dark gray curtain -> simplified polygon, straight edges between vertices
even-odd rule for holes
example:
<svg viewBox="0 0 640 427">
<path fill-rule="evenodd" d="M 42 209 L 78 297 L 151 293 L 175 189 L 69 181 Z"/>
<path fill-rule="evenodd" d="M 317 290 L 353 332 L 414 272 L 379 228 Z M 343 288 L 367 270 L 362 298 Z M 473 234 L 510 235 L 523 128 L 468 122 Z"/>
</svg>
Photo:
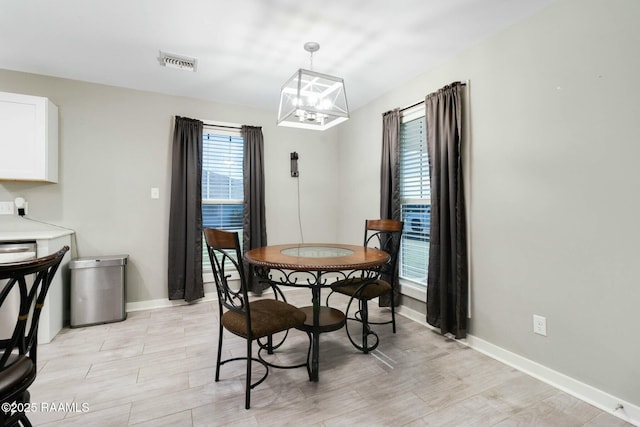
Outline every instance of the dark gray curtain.
<svg viewBox="0 0 640 427">
<path fill-rule="evenodd" d="M 431 184 L 431 225 L 427 296 L 427 322 L 440 329 L 442 334 L 450 333 L 459 339 L 467 336 L 468 276 L 466 233 L 466 222 L 461 153 L 462 99 L 463 84 L 454 83 L 427 96 L 425 101 L 427 136 Z"/>
<path fill-rule="evenodd" d="M 170 205 L 168 257 L 168 294 L 170 300 L 181 299 L 192 301 L 204 297 L 204 291 L 202 275 L 202 216 L 201 209 L 202 143 L 203 123 L 197 120 L 176 116 L 173 139 L 172 156 L 171 198 Z"/>
<path fill-rule="evenodd" d="M 243 251 L 245 252 L 251 249 L 267 245 L 265 205 L 264 160 L 264 147 L 263 136 L 261 127 L 242 126 L 241 133 L 244 143 L 244 159 L 243 164 L 244 186 L 243 233 Z M 250 282 L 250 287 L 252 291 L 259 294 L 268 286 L 258 283 L 250 265 L 245 265 L 246 276 Z"/>
<path fill-rule="evenodd" d="M 391 219 L 400 220 L 400 196 L 399 147 L 400 125 L 400 114 L 398 109 L 387 112 L 383 114 L 383 127 L 382 146 L 381 169 L 380 219 Z"/>
<path fill-rule="evenodd" d="M 389 219 L 400 220 L 401 201 L 400 196 L 399 146 L 400 128 L 400 113 L 398 109 L 394 109 L 383 114 L 382 157 L 381 155 L 381 172 L 380 219 Z M 382 279 L 390 283 L 394 282 L 394 305 L 399 306 L 400 295 L 397 271 L 391 276 L 390 274 L 382 275 Z M 384 295 L 379 298 L 379 306 L 383 307 L 387 307 L 391 305 L 391 299 L 389 295 Z"/>
</svg>

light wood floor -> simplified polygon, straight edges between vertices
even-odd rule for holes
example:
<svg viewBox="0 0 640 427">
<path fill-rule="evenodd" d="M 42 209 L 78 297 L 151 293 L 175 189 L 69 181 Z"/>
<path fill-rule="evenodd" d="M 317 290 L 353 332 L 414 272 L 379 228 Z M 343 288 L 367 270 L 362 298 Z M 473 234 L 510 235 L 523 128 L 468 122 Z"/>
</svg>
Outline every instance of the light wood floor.
<svg viewBox="0 0 640 427">
<path fill-rule="evenodd" d="M 244 410 L 244 362 L 235 362 L 222 366 L 221 382 L 214 382 L 218 322 L 217 303 L 211 302 L 170 308 L 129 313 L 127 321 L 77 329 L 64 329 L 51 343 L 39 347 L 39 374 L 31 389 L 31 400 L 40 410 L 29 417 L 34 425 L 53 426 L 333 426 L 624 426 L 624 422 L 550 386 L 444 337 L 413 321 L 398 315 L 398 333 L 393 335 L 389 324 L 377 327 L 381 337 L 379 349 L 371 355 L 358 354 L 348 341 L 344 329 L 321 336 L 320 382 L 310 383 L 305 368 L 290 370 L 271 369 L 267 380 L 252 391 L 252 408 Z M 287 350 L 276 355 L 282 362 L 293 362 L 292 354 L 303 357 L 308 342 L 305 333 L 293 330 L 286 344 Z M 224 355 L 244 355 L 244 340 L 225 334 Z M 287 292 L 288 301 L 298 305 L 308 305 L 308 290 Z M 45 403 L 75 405 L 76 411 L 40 411 Z"/>
</svg>

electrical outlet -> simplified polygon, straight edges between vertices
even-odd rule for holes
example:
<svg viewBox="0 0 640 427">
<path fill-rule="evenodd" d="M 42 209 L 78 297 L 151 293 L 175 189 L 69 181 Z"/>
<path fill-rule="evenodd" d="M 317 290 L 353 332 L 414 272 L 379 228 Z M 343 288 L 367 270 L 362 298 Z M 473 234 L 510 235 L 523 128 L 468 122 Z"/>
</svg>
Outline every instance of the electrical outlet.
<svg viewBox="0 0 640 427">
<path fill-rule="evenodd" d="M 545 336 L 547 336 L 547 333 L 546 318 L 542 316 L 537 315 L 533 315 L 533 332 L 540 335 Z"/>
</svg>

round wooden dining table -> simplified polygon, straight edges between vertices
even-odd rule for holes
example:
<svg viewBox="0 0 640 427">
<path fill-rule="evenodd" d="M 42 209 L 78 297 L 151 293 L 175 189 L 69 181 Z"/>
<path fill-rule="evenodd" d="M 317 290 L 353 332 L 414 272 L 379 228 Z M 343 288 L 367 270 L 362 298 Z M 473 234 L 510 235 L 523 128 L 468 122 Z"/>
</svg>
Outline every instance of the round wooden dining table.
<svg viewBox="0 0 640 427">
<path fill-rule="evenodd" d="M 319 381 L 319 333 L 332 331 L 341 328 L 346 320 L 344 313 L 338 309 L 321 306 L 321 292 L 322 288 L 331 286 L 335 278 L 345 279 L 363 274 L 373 276 L 377 275 L 377 268 L 388 262 L 389 256 L 386 252 L 370 247 L 332 243 L 328 244 L 285 244 L 260 247 L 247 251 L 244 256 L 245 261 L 254 266 L 255 274 L 262 279 L 278 285 L 310 288 L 312 296 L 312 306 L 299 308 L 308 314 L 305 324 L 312 336 L 311 366 L 309 368 L 310 381 Z M 274 270 L 280 273 L 274 275 Z M 331 279 L 327 273 L 332 273 Z"/>
</svg>

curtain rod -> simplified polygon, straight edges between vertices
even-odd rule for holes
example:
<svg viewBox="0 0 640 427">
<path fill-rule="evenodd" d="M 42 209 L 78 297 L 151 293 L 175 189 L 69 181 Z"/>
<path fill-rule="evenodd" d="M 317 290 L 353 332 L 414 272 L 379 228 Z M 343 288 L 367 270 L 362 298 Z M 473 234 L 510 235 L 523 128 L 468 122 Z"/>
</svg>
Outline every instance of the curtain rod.
<svg viewBox="0 0 640 427">
<path fill-rule="evenodd" d="M 420 105 L 423 104 L 424 104 L 425 101 L 423 100 L 421 101 L 420 101 L 405 107 L 399 109 L 399 111 L 404 111 Z M 467 79 L 465 82 L 455 82 L 451 84 L 458 83 L 460 83 L 460 85 L 465 86 L 467 85 L 468 81 Z"/>
<path fill-rule="evenodd" d="M 213 124 L 203 122 L 203 126 L 213 127 L 217 128 L 236 129 L 241 129 L 241 126 L 229 126 L 225 125 Z"/>
<path fill-rule="evenodd" d="M 420 105 L 423 104 L 424 104 L 425 101 L 423 100 L 410 105 L 403 108 L 399 109 L 399 111 L 404 111 Z"/>
</svg>

